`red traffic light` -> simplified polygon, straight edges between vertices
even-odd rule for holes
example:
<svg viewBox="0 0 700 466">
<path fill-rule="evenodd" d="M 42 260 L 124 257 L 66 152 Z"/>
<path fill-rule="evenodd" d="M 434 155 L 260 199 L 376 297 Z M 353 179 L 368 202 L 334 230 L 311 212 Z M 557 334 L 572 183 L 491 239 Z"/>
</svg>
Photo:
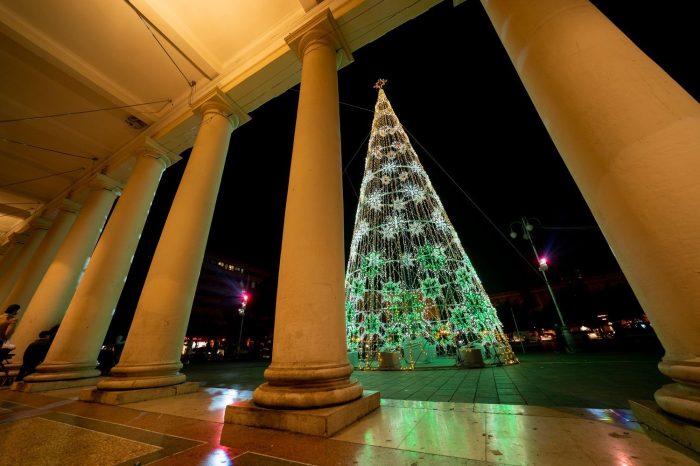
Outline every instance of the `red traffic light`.
<svg viewBox="0 0 700 466">
<path fill-rule="evenodd" d="M 244 292 L 242 295 L 242 297 L 243 303 L 247 303 L 249 299 L 249 296 L 247 292 Z"/>
</svg>

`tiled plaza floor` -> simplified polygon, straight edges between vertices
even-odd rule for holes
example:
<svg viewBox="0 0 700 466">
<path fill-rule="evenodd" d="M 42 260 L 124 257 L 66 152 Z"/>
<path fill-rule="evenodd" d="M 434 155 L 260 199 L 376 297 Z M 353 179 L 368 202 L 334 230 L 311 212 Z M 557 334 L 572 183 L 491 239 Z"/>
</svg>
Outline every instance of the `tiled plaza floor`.
<svg viewBox="0 0 700 466">
<path fill-rule="evenodd" d="M 369 390 L 373 385 L 394 395 L 383 394 L 381 408 L 331 437 L 324 438 L 223 424 L 225 407 L 232 402 L 249 398 L 262 377 L 264 366 L 258 363 L 214 364 L 187 367 L 190 380 L 199 380 L 203 385 L 197 393 L 118 406 L 107 406 L 76 401 L 80 388 L 33 394 L 0 389 L 0 465 L 183 465 L 283 466 L 305 464 L 317 465 L 440 466 L 493 464 L 502 465 L 698 465 L 700 457 L 664 439 L 643 430 L 623 401 L 625 397 L 647 399 L 664 380 L 655 374 L 655 357 L 640 354 L 544 355 L 527 356 L 519 366 L 473 370 L 442 369 L 410 372 L 355 372 Z M 473 402 L 479 397 L 490 402 Z"/>
<path fill-rule="evenodd" d="M 355 371 L 353 376 L 361 382 L 366 390 L 381 391 L 382 398 L 424 401 L 442 401 L 499 404 L 523 404 L 543 406 L 594 408 L 629 408 L 628 399 L 651 400 L 655 390 L 671 381 L 657 370 L 660 354 L 644 352 L 568 353 L 530 353 L 518 356 L 522 363 L 516 365 L 477 369 L 450 368 L 449 363 L 435 364 L 439 369 L 408 371 Z M 189 366 L 184 370 L 190 380 L 199 381 L 203 386 L 251 390 L 263 382 L 264 362 L 252 363 L 209 363 Z"/>
</svg>

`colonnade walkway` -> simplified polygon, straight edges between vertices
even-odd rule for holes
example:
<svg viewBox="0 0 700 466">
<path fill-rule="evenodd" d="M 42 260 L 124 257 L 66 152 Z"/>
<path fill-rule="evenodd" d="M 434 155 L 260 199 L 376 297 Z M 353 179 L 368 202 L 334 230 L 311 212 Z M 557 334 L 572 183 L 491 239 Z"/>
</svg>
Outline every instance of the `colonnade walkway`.
<svg viewBox="0 0 700 466">
<path fill-rule="evenodd" d="M 297 464 L 330 465 L 474 465 L 478 464 L 595 465 L 691 465 L 700 463 L 700 458 L 682 447 L 645 430 L 634 417 L 625 399 L 647 400 L 662 381 L 655 367 L 658 356 L 650 353 L 565 354 L 526 354 L 518 366 L 478 369 L 442 369 L 407 372 L 354 371 L 353 377 L 360 379 L 367 390 L 382 390 L 382 407 L 328 439 L 223 423 L 225 406 L 251 396 L 254 388 L 263 380 L 264 363 L 210 363 L 187 366 L 188 379 L 201 382 L 198 393 L 115 406 L 77 402 L 80 387 L 36 394 L 0 389 L 0 465 L 99 465 L 106 464 L 211 465 L 288 465 Z"/>
</svg>

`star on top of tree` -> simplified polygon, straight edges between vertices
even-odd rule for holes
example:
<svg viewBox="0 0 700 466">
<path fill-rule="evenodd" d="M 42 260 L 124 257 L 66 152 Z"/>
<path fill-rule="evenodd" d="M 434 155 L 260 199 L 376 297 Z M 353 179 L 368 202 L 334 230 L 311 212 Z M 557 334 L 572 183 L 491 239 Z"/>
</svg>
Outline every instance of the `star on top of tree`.
<svg viewBox="0 0 700 466">
<path fill-rule="evenodd" d="M 373 88 L 378 89 L 382 89 L 387 82 L 387 80 L 385 79 L 380 79 L 374 84 Z"/>
</svg>

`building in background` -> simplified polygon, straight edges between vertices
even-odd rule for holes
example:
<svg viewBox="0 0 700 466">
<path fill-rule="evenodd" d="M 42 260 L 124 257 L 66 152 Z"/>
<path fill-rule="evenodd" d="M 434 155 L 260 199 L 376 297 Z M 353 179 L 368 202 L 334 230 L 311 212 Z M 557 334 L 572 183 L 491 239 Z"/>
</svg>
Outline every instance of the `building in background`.
<svg viewBox="0 0 700 466">
<path fill-rule="evenodd" d="M 658 350 L 660 345 L 650 322 L 633 293 L 622 272 L 601 275 L 585 276 L 579 273 L 572 277 L 563 278 L 552 282 L 552 288 L 570 329 L 584 343 L 600 344 L 603 340 L 616 346 L 628 349 L 641 349 Z M 489 296 L 513 342 L 518 343 L 523 342 L 537 344 L 551 340 L 550 335 L 556 333 L 558 319 L 549 292 L 545 286 L 535 288 L 494 293 Z"/>
<path fill-rule="evenodd" d="M 250 357 L 258 356 L 261 344 L 272 334 L 272 327 L 274 310 L 269 304 L 269 299 L 259 293 L 268 293 L 264 282 L 272 275 L 269 271 L 212 253 L 207 253 L 204 258 L 183 348 L 183 355 L 188 354 L 191 360 L 205 360 L 230 358 L 235 357 L 238 350 L 238 338 L 242 333 L 241 352 Z"/>
</svg>

